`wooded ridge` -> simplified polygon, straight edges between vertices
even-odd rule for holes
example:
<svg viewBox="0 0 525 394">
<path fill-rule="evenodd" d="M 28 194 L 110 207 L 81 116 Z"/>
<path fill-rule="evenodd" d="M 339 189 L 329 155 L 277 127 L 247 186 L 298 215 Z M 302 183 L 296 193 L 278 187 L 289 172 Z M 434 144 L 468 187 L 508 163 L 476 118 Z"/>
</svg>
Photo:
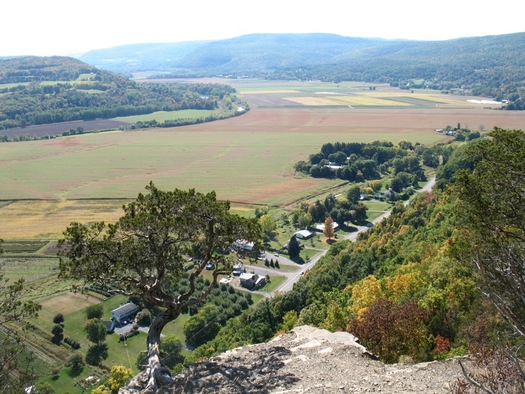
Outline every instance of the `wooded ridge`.
<svg viewBox="0 0 525 394">
<path fill-rule="evenodd" d="M 139 44 L 90 51 L 79 58 L 100 68 L 121 72 L 155 71 L 172 73 L 173 76 L 213 76 L 252 77 L 274 79 L 315 79 L 325 81 L 355 81 L 382 82 L 410 89 L 429 88 L 469 93 L 510 101 L 509 109 L 522 109 L 523 88 L 525 79 L 525 32 L 504 35 L 464 38 L 441 41 L 389 40 L 383 39 L 346 37 L 330 34 L 252 34 L 224 40 L 161 44 Z"/>
<path fill-rule="evenodd" d="M 106 119 L 124 116 L 146 114 L 158 111 L 173 111 L 187 109 L 217 110 L 217 117 L 233 116 L 240 105 L 232 105 L 237 99 L 234 94 L 236 89 L 226 85 L 212 84 L 187 84 L 179 83 L 167 84 L 139 83 L 110 71 L 101 70 L 76 59 L 65 57 L 23 57 L 0 60 L 0 129 L 81 120 Z"/>
</svg>

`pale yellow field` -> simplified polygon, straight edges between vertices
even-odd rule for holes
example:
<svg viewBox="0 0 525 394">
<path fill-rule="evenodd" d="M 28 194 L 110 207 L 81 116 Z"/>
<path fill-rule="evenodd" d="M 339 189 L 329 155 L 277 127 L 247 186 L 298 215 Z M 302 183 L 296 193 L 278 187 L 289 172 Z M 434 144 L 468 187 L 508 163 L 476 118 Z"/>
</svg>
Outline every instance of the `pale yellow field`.
<svg viewBox="0 0 525 394">
<path fill-rule="evenodd" d="M 74 221 L 85 223 L 100 221 L 116 221 L 122 214 L 122 206 L 125 200 L 50 200 L 28 201 L 15 201 L 0 210 L 0 239 L 55 239 L 60 236 L 67 226 Z"/>
<path fill-rule="evenodd" d="M 78 222 L 86 224 L 101 221 L 108 223 L 117 221 L 123 214 L 122 206 L 132 200 L 124 200 L 117 199 L 113 200 L 56 200 L 16 201 L 0 209 L 0 239 L 10 240 L 15 239 L 21 240 L 26 239 L 57 239 L 61 237 L 64 230 L 73 222 Z M 249 217 L 253 215 L 253 208 L 245 206 L 236 206 L 231 208 L 231 212 L 241 216 Z"/>
<path fill-rule="evenodd" d="M 337 105 L 360 106 L 410 106 L 410 104 L 402 102 L 390 100 L 389 98 L 372 97 L 364 95 L 354 96 L 341 96 L 335 95 L 333 96 L 318 96 L 296 97 L 287 97 L 286 100 L 287 100 L 308 106 L 326 106 Z"/>
<path fill-rule="evenodd" d="M 194 188 L 202 192 L 216 191 L 219 199 L 226 199 L 241 207 L 237 212 L 242 215 L 251 215 L 250 205 L 263 204 L 270 206 L 287 207 L 301 200 L 324 194 L 339 186 L 340 181 L 305 177 L 295 174 L 293 167 L 298 160 L 305 160 L 328 142 L 370 142 L 378 140 L 419 142 L 430 145 L 451 140 L 445 134 L 436 133 L 435 129 L 458 124 L 475 129 L 510 128 L 525 129 L 525 113 L 521 111 L 497 111 L 488 109 L 489 105 L 468 103 L 470 97 L 446 95 L 433 91 L 406 91 L 383 85 L 286 81 L 231 80 L 231 84 L 242 92 L 253 109 L 242 116 L 215 122 L 175 128 L 92 134 L 64 138 L 0 145 L 0 239 L 56 239 L 72 221 L 87 223 L 97 221 L 113 222 L 122 215 L 121 205 L 137 196 L 152 179 L 162 190 Z"/>
</svg>

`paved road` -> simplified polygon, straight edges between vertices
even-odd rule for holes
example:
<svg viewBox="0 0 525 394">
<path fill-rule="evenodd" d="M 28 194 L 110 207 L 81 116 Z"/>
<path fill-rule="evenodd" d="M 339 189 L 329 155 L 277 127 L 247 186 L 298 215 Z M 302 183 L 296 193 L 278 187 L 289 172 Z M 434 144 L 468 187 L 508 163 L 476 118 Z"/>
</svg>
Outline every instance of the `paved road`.
<svg viewBox="0 0 525 394">
<path fill-rule="evenodd" d="M 292 274 L 288 276 L 287 280 L 277 289 L 277 292 L 286 292 L 292 290 L 293 286 L 301 277 L 307 271 L 311 268 L 327 253 L 328 249 L 320 252 L 312 259 L 307 263 L 303 265 L 301 270 Z M 363 232 L 368 230 L 370 228 L 367 226 L 360 226 L 356 231 L 344 237 L 343 239 L 351 240 L 352 242 L 356 240 L 358 235 Z M 435 183 L 435 177 L 431 178 L 423 188 L 417 192 L 427 192 L 431 191 Z M 391 215 L 389 210 L 377 218 L 372 221 L 372 226 L 380 222 Z M 409 201 L 405 201 L 404 205 L 408 205 Z"/>
</svg>

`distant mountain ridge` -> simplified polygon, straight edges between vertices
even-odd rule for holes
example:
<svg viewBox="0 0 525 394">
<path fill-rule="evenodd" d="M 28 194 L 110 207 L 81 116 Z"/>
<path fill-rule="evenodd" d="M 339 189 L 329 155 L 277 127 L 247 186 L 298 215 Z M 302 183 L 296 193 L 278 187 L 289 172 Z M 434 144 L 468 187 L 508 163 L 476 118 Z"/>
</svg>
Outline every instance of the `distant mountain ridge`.
<svg viewBox="0 0 525 394">
<path fill-rule="evenodd" d="M 317 34 L 252 34 L 224 40 L 141 44 L 128 45 L 90 51 L 79 57 L 83 61 L 101 68 L 119 72 L 154 71 L 163 71 L 176 69 L 203 70 L 214 72 L 218 70 L 237 73 L 248 70 L 256 71 L 303 65 L 324 64 L 331 59 L 349 51 L 359 50 L 384 41 L 380 39 L 354 38 L 319 33 Z"/>
<path fill-rule="evenodd" d="M 409 89 L 423 87 L 445 90 L 455 89 L 464 90 L 468 93 L 495 97 L 500 100 L 505 99 L 519 106 L 524 104 L 520 99 L 525 96 L 525 33 L 455 39 L 442 41 L 391 40 L 384 39 L 347 37 L 331 34 L 316 33 L 312 34 L 252 34 L 224 40 L 153 44 L 138 44 L 91 51 L 83 55 L 80 59 L 99 68 L 128 74 L 141 71 L 150 71 L 168 73 L 175 77 L 191 76 L 195 77 L 214 76 L 251 77 L 274 79 L 315 79 L 327 81 L 349 80 L 371 82 L 383 82 Z"/>
</svg>

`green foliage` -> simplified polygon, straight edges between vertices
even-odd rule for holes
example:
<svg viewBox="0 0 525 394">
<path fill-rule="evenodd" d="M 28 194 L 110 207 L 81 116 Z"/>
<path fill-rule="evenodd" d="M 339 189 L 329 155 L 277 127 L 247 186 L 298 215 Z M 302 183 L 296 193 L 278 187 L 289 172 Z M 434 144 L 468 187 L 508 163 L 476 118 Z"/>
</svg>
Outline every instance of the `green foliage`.
<svg viewBox="0 0 525 394">
<path fill-rule="evenodd" d="M 229 86 L 216 84 L 184 84 L 180 83 L 168 84 L 139 83 L 127 79 L 119 75 L 90 66 L 75 59 L 62 57 L 43 58 L 31 57 L 1 60 L 0 83 L 20 83 L 12 87 L 0 89 L 0 129 L 79 120 L 105 119 L 132 115 L 147 114 L 159 111 L 173 111 L 185 109 L 194 109 L 221 110 L 223 115 L 232 116 L 237 114 L 238 105 L 231 104 L 238 99 L 232 94 L 236 91 Z M 77 81 L 81 74 L 90 74 L 89 80 Z"/>
<path fill-rule="evenodd" d="M 108 357 L 108 345 L 105 343 L 98 343 L 89 347 L 86 354 L 85 359 L 87 364 L 95 366 L 100 365 L 100 363 Z"/>
<path fill-rule="evenodd" d="M 95 344 L 99 344 L 105 341 L 107 332 L 105 325 L 98 319 L 91 319 L 86 323 L 85 327 L 85 331 L 87 335 L 88 340 Z"/>
<path fill-rule="evenodd" d="M 76 352 L 71 355 L 67 361 L 66 365 L 70 367 L 70 371 L 69 372 L 72 377 L 78 376 L 82 373 L 84 364 L 84 360 L 81 353 Z"/>
<path fill-rule="evenodd" d="M 22 324 L 25 319 L 37 316 L 41 306 L 32 301 L 28 301 L 26 297 L 27 291 L 24 280 L 20 279 L 11 283 L 9 280 L 4 277 L 3 268 L 0 264 L 0 326 L 1 330 L 0 337 L 0 392 L 5 393 L 17 393 L 20 387 L 26 387 L 34 382 L 36 377 L 33 370 L 34 355 L 27 350 L 17 333 L 12 327 L 5 324 L 9 323 Z M 3 254 L 2 241 L 0 238 L 0 254 Z"/>
<path fill-rule="evenodd" d="M 359 201 L 361 194 L 360 187 L 356 185 L 352 185 L 348 190 L 346 194 L 347 201 L 351 204 L 355 204 Z"/>
<path fill-rule="evenodd" d="M 280 330 L 285 331 L 283 332 L 288 332 L 292 330 L 296 324 L 298 320 L 298 314 L 296 311 L 292 310 L 286 313 L 283 317 L 283 321 L 281 325 L 280 326 Z"/>
<path fill-rule="evenodd" d="M 101 319 L 103 315 L 103 305 L 101 304 L 95 304 L 88 306 L 85 310 L 86 318 L 89 319 Z"/>
<path fill-rule="evenodd" d="M 143 309 L 137 313 L 136 318 L 137 323 L 141 326 L 148 326 L 151 324 L 152 318 L 151 312 L 147 309 Z"/>
<path fill-rule="evenodd" d="M 427 179 L 421 166 L 421 156 L 424 149 L 410 150 L 401 146 L 395 147 L 390 141 L 377 141 L 370 143 L 348 143 L 340 142 L 324 144 L 319 152 L 310 156 L 310 165 L 296 164 L 296 170 L 307 171 L 312 177 L 334 178 L 334 177 L 352 182 L 362 182 L 366 180 L 376 180 L 390 174 L 396 175 L 401 172 L 406 172 L 411 177 L 405 182 L 401 182 L 400 187 L 404 186 L 403 183 L 414 184 Z M 351 194 L 347 196 L 350 203 L 355 204 L 359 198 L 360 190 L 350 189 Z M 335 163 L 331 159 L 338 158 L 337 167 L 331 167 L 330 163 Z"/>
<path fill-rule="evenodd" d="M 219 321 L 219 310 L 214 304 L 208 304 L 200 309 L 198 313 L 190 318 L 184 325 L 184 333 L 186 338 L 186 342 L 189 346 L 196 347 L 214 338 L 220 328 Z"/>
<path fill-rule="evenodd" d="M 294 236 L 293 234 L 288 243 L 288 252 L 290 259 L 294 260 L 298 258 L 300 254 L 300 249 L 301 251 L 300 245 L 295 235 Z"/>
<path fill-rule="evenodd" d="M 162 356 L 164 363 L 168 368 L 173 369 L 177 365 L 184 363 L 184 357 L 181 353 L 183 349 L 183 345 L 182 341 L 173 335 L 169 335 L 164 337 L 161 343 L 161 348 Z"/>
<path fill-rule="evenodd" d="M 525 206 L 523 202 L 523 192 L 525 188 L 525 133 L 521 130 L 507 130 L 495 128 L 488 137 L 468 146 L 465 153 L 473 161 L 473 169 L 463 171 L 458 177 L 455 195 L 458 199 L 458 225 L 462 230 L 455 247 L 455 257 L 477 272 L 480 284 L 484 293 L 496 308 L 510 324 L 518 335 L 525 340 L 525 292 L 522 285 L 525 272 L 523 262 L 525 258 Z"/>
<path fill-rule="evenodd" d="M 277 228 L 277 223 L 275 219 L 269 214 L 264 214 L 258 219 L 263 235 L 269 240 L 274 238 L 275 236 L 275 231 Z"/>
</svg>

